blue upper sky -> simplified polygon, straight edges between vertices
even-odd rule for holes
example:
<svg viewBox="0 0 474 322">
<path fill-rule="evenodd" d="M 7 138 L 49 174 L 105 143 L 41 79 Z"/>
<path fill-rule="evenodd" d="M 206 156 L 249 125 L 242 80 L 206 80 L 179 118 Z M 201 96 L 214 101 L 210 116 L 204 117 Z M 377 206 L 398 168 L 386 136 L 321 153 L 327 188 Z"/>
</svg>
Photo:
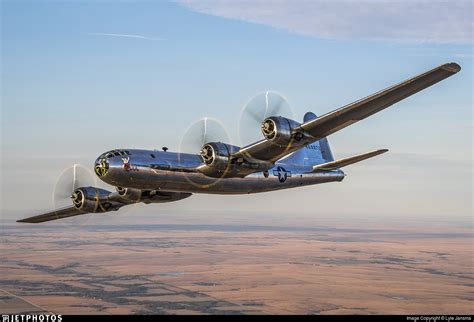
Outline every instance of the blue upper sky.
<svg viewBox="0 0 474 322">
<path fill-rule="evenodd" d="M 283 1 L 269 7 L 272 2 L 239 2 L 226 6 L 221 1 L 187 2 L 183 4 L 172 2 L 50 2 L 2 1 L 2 209 L 47 209 L 55 179 L 66 165 L 81 161 L 90 167 L 98 154 L 115 147 L 157 148 L 166 145 L 176 151 L 181 135 L 191 122 L 203 116 L 217 117 L 226 125 L 234 143 L 238 144 L 237 127 L 240 111 L 248 99 L 262 90 L 277 90 L 287 97 L 299 120 L 307 110 L 322 114 L 443 63 L 454 61 L 462 66 L 461 73 L 329 138 L 336 157 L 376 148 L 389 148 L 391 152 L 365 164 L 346 168 L 350 176 L 335 188 L 313 187 L 279 194 L 294 199 L 299 195 L 324 197 L 329 203 L 344 195 L 354 199 L 351 207 L 320 206 L 321 212 L 377 214 L 401 205 L 397 211 L 407 215 L 437 213 L 466 217 L 472 210 L 472 3 L 459 0 L 453 10 L 439 2 L 417 18 L 417 7 L 393 8 L 376 17 L 370 2 L 349 10 L 343 2 L 321 8 L 304 3 Z M 246 200 L 243 210 L 258 211 L 259 201 L 272 199 L 270 193 L 259 196 L 229 197 L 197 196 L 174 206 L 162 206 L 166 211 L 200 207 L 207 198 L 213 198 L 219 209 L 230 203 L 240 206 Z M 21 203 L 15 191 L 21 188 L 27 193 L 42 190 L 45 195 L 35 195 L 28 203 Z M 452 10 L 449 21 L 438 18 L 436 10 Z M 310 201 L 302 201 L 297 211 L 313 212 Z M 368 194 L 375 194 L 381 204 L 374 207 L 369 198 L 363 199 Z M 410 13 L 401 18 L 397 11 Z M 282 213 L 293 208 L 282 206 Z M 327 17 L 344 17 L 340 21 Z"/>
</svg>

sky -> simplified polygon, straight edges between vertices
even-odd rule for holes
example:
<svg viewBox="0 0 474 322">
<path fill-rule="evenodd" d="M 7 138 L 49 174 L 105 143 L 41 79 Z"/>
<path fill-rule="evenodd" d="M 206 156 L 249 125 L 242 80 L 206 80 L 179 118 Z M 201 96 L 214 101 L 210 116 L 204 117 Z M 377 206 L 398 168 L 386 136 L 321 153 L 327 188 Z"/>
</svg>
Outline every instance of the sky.
<svg viewBox="0 0 474 322">
<path fill-rule="evenodd" d="M 217 118 L 226 126 L 232 143 L 239 145 L 238 124 L 241 111 L 250 98 L 261 91 L 274 90 L 284 94 L 293 110 L 295 119 L 301 121 L 305 112 L 325 113 L 441 64 L 453 61 L 462 65 L 460 73 L 367 119 L 330 136 L 329 141 L 336 158 L 387 147 L 389 153 L 344 169 L 347 175 L 343 182 L 254 195 L 236 196 L 197 195 L 176 203 L 138 206 L 122 216 L 156 216 L 183 213 L 225 213 L 230 211 L 241 214 L 289 219 L 298 215 L 316 220 L 325 216 L 364 221 L 387 218 L 419 218 L 425 220 L 449 220 L 472 224 L 472 178 L 473 9 L 471 1 L 329 1 L 122 1 L 5 1 L 1 3 L 1 210 L 3 218 L 20 218 L 52 209 L 52 194 L 56 180 L 64 169 L 77 162 L 92 169 L 95 158 L 103 152 L 115 148 L 179 149 L 180 139 L 192 122 L 203 117 Z"/>
</svg>

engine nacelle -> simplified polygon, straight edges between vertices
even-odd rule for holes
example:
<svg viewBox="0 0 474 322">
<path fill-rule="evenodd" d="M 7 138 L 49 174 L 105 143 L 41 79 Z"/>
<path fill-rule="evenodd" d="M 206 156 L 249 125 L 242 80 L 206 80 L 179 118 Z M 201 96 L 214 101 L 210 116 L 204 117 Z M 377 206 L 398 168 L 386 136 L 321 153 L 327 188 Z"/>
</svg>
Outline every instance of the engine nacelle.
<svg viewBox="0 0 474 322">
<path fill-rule="evenodd" d="M 142 196 L 142 200 L 145 204 L 154 203 L 162 203 L 175 201 L 184 199 L 189 197 L 193 194 L 189 193 L 179 192 L 170 192 L 153 190 L 151 191 L 144 191 Z"/>
<path fill-rule="evenodd" d="M 286 146 L 293 142 L 299 142 L 305 137 L 304 133 L 300 129 L 301 124 L 293 120 L 285 118 L 280 116 L 278 117 L 273 116 L 265 119 L 262 123 L 261 128 L 262 132 L 266 139 L 278 145 Z"/>
<path fill-rule="evenodd" d="M 85 212 L 90 213 L 105 212 L 118 209 L 116 204 L 108 199 L 108 196 L 112 193 L 108 191 L 103 189 L 92 187 L 83 187 L 75 190 L 72 196 L 73 205 L 78 209 Z"/>
<path fill-rule="evenodd" d="M 208 176 L 214 177 L 218 177 L 229 176 L 236 171 L 236 166 L 230 163 L 230 157 L 233 153 L 237 152 L 240 148 L 239 147 L 219 142 L 212 142 L 204 145 L 201 150 L 200 154 L 203 159 L 205 166 L 200 168 L 199 171 Z"/>
<path fill-rule="evenodd" d="M 146 204 L 153 203 L 162 203 L 184 199 L 192 195 L 191 193 L 169 192 L 162 191 L 156 190 L 143 190 L 131 188 L 116 187 L 117 192 L 120 198 L 124 199 L 128 203 L 137 203 L 142 202 Z M 112 199 L 116 200 L 114 196 Z"/>
<path fill-rule="evenodd" d="M 133 203 L 140 202 L 142 197 L 142 190 L 138 189 L 131 188 L 117 187 L 116 186 L 116 190 L 119 195 L 124 199 L 128 201 Z"/>
</svg>

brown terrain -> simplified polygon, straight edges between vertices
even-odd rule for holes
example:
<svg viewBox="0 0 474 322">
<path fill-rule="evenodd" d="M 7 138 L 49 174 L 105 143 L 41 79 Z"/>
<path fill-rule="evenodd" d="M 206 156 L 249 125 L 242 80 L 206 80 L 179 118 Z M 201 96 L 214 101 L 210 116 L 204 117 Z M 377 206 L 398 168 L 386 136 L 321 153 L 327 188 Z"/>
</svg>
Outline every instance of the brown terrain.
<svg viewBox="0 0 474 322">
<path fill-rule="evenodd" d="M 473 314 L 474 291 L 473 244 L 471 227 L 454 226 L 440 227 L 382 225 L 332 226 L 247 225 L 243 224 L 173 224 L 168 222 L 156 224 L 156 220 L 147 224 L 89 224 L 70 229 L 65 224 L 31 225 L 4 224 L 1 231 L 0 260 L 0 313 L 40 312 L 45 311 L 61 314 L 316 314 Z"/>
</svg>

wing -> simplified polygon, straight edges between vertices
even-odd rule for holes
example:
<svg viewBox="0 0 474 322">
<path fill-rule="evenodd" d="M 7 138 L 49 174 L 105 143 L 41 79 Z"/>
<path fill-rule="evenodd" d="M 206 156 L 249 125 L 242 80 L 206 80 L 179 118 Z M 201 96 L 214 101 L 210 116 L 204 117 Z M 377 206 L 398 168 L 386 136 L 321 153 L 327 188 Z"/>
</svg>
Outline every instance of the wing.
<svg viewBox="0 0 474 322">
<path fill-rule="evenodd" d="M 93 207 L 94 210 L 85 211 L 89 208 L 84 208 L 78 209 L 74 206 L 72 206 L 56 210 L 43 214 L 19 220 L 16 222 L 23 223 L 39 223 L 71 217 L 91 213 L 104 213 L 114 211 L 131 204 L 142 202 L 146 204 L 151 203 L 160 203 L 176 201 L 190 197 L 192 193 L 185 193 L 162 191 L 157 191 L 152 194 L 146 190 L 143 191 L 139 200 L 130 199 L 125 195 L 120 195 L 116 192 L 112 192 L 98 188 L 89 187 L 77 189 L 87 189 L 83 193 L 91 192 L 92 194 L 87 197 L 91 200 L 100 193 L 102 197 L 95 201 L 98 203 Z"/>
<path fill-rule="evenodd" d="M 314 164 L 312 172 L 326 171 L 333 170 L 362 161 L 375 156 L 379 155 L 388 151 L 388 149 L 382 149 L 380 150 L 373 151 L 366 153 L 357 155 L 342 159 L 321 164 L 315 165 Z"/>
<path fill-rule="evenodd" d="M 80 210 L 79 210 L 73 206 L 69 207 L 68 207 L 53 211 L 44 214 L 31 217 L 19 220 L 16 222 L 27 223 L 39 223 L 54 220 L 61 219 L 74 216 L 86 214 L 87 213 Z"/>
<path fill-rule="evenodd" d="M 346 127 L 347 126 L 366 118 L 418 92 L 431 86 L 460 71 L 460 66 L 455 63 L 447 63 L 422 74 L 381 91 L 329 113 L 322 116 L 314 120 L 304 123 L 301 127 L 317 139 L 327 136 Z"/>
<path fill-rule="evenodd" d="M 390 106 L 459 72 L 461 68 L 457 63 L 449 63 L 437 67 L 431 70 L 357 101 L 307 122 L 300 125 L 301 129 L 312 137 L 310 143 L 318 140 L 336 132 L 356 122 L 366 118 Z M 234 156 L 238 158 L 247 158 L 274 162 L 302 147 L 299 145 L 279 146 L 265 139 L 240 149 Z"/>
</svg>

